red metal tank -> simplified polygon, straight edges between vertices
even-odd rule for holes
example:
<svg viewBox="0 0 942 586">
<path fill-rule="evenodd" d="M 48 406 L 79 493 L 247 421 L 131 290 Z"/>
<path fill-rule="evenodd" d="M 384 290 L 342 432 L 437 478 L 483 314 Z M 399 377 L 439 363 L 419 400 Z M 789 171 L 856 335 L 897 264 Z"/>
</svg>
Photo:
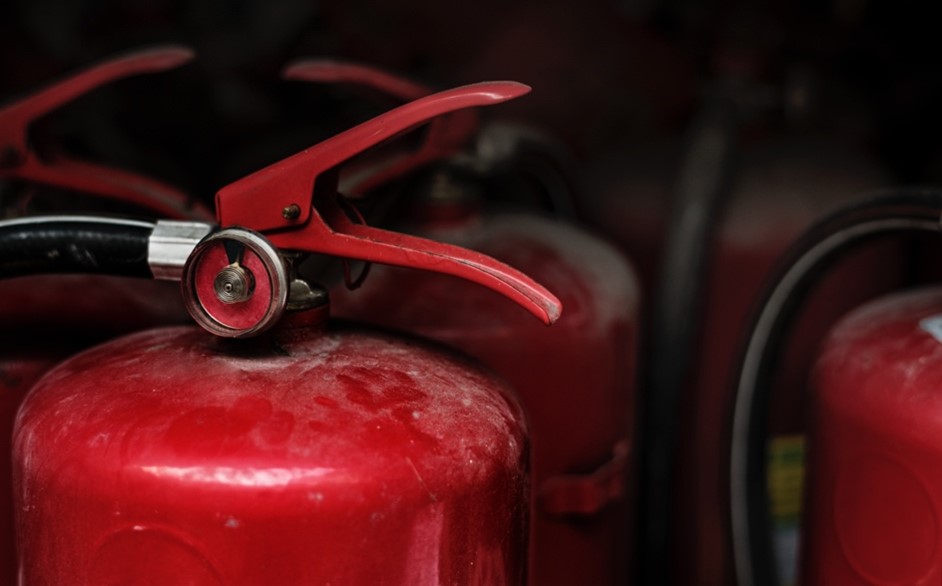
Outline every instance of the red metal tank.
<svg viewBox="0 0 942 586">
<path fill-rule="evenodd" d="M 12 496 L 11 465 L 10 459 L 13 423 L 19 405 L 31 385 L 54 365 L 54 359 L 37 348 L 35 343 L 5 339 L 0 342 L 0 392 L 0 428 L 11 432 L 0 434 L 0 461 L 2 465 L 0 488 L 0 582 L 7 584 L 16 584 L 16 560 Z"/>
<path fill-rule="evenodd" d="M 249 342 L 217 339 L 193 327 L 142 331 L 83 353 L 54 369 L 31 391 L 18 416 L 14 447 L 21 576 L 28 583 L 100 583 L 286 584 L 333 583 L 409 584 L 436 583 L 487 584 L 522 582 L 526 543 L 527 447 L 524 418 L 502 383 L 463 360 L 421 343 L 345 329 L 284 329 L 267 338 Z"/>
<path fill-rule="evenodd" d="M 0 394 L 0 446 L 8 446 L 16 409 L 31 384 L 56 363 L 83 348 L 119 334 L 160 324 L 180 323 L 187 318 L 174 285 L 99 276 L 45 275 L 27 277 L 0 283 Z M 179 67 L 194 56 L 186 47 L 164 46 L 125 55 L 100 63 L 0 108 L 0 149 L 4 154 L 0 170 L 0 181 L 24 182 L 29 186 L 43 185 L 42 197 L 34 198 L 33 189 L 11 190 L 24 195 L 5 201 L 0 216 L 28 214 L 38 198 L 41 209 L 74 212 L 81 209 L 125 209 L 172 217 L 210 218 L 208 211 L 174 188 L 127 171 L 69 158 L 59 151 L 53 154 L 36 150 L 29 129 L 41 117 L 83 95 L 120 78 Z M 10 479 L 9 448 L 0 451 L 0 583 L 14 583 L 16 578 Z"/>
<path fill-rule="evenodd" d="M 44 373 L 69 356 L 92 345 L 121 334 L 162 324 L 183 323 L 188 317 L 179 297 L 177 284 L 162 282 L 148 282 L 116 277 L 77 275 L 24 277 L 0 283 L 0 323 L 4 324 L 0 338 L 0 466 L 0 583 L 16 583 L 16 559 L 11 488 L 10 444 L 14 418 L 20 403 L 29 389 Z"/>
<path fill-rule="evenodd" d="M 834 142 L 788 141 L 754 150 L 746 161 L 713 245 L 704 305 L 704 319 L 693 379 L 693 402 L 685 406 L 676 499 L 676 522 L 682 537 L 675 544 L 677 554 L 695 561 L 679 568 L 678 581 L 726 585 L 733 577 L 729 545 L 728 496 L 723 488 L 726 435 L 733 371 L 744 325 L 766 278 L 788 245 L 813 221 L 861 192 L 878 187 L 883 177 L 871 170 L 877 166 L 857 153 L 842 152 Z M 894 244 L 875 244 L 854 255 L 829 274 L 811 299 L 795 326 L 793 342 L 788 345 L 771 399 L 769 430 L 772 437 L 770 483 L 784 582 L 789 583 L 795 567 L 795 538 L 800 505 L 806 382 L 816 348 L 830 326 L 849 310 L 863 302 L 898 286 L 902 278 L 902 249 Z M 874 271 L 873 266 L 892 267 L 884 271 Z M 798 454 L 779 454 L 776 450 Z"/>
<path fill-rule="evenodd" d="M 884 180 L 877 164 L 846 144 L 819 136 L 795 136 L 753 145 L 743 153 L 733 186 L 722 206 L 707 254 L 707 279 L 701 287 L 699 337 L 685 387 L 673 482 L 672 510 L 671 582 L 725 585 L 734 579 L 729 535 L 728 496 L 725 490 L 726 429 L 731 391 L 731 378 L 744 325 L 774 264 L 796 237 L 817 218 L 862 192 L 879 187 Z M 903 278 L 902 250 L 898 243 L 877 243 L 854 255 L 826 276 L 795 327 L 794 343 L 789 344 L 772 398 L 771 488 L 784 583 L 794 575 L 796 538 L 801 499 L 805 390 L 805 383 L 816 347 L 829 327 L 845 312 L 868 299 L 897 287 Z M 659 256 L 659 243 L 638 238 L 640 217 L 657 224 L 656 206 L 646 206 L 643 202 L 656 199 L 652 181 L 648 192 L 615 191 L 595 192 L 599 199 L 591 206 L 582 204 L 596 226 L 612 237 L 634 258 Z M 873 266 L 888 267 L 877 273 Z M 646 216 L 635 212 L 647 208 Z M 638 178 L 629 185 L 643 184 Z"/>
<path fill-rule="evenodd" d="M 942 454 L 942 427 L 939 416 L 942 400 L 942 289 L 933 288 L 886 296 L 854 311 L 832 330 L 820 354 L 815 371 L 810 442 L 810 467 L 806 496 L 808 504 L 804 520 L 802 577 L 805 584 L 930 584 L 942 579 L 940 544 L 942 481 L 938 463 Z"/>
<path fill-rule="evenodd" d="M 631 505 L 634 496 L 633 477 L 635 364 L 638 328 L 639 288 L 632 268 L 614 248 L 572 226 L 531 213 L 480 212 L 470 203 L 431 199 L 417 205 L 403 231 L 473 249 L 519 268 L 555 291 L 567 310 L 550 331 L 493 293 L 479 288 L 472 290 L 447 277 L 375 266 L 362 288 L 353 292 L 331 291 L 336 315 L 416 334 L 447 344 L 480 360 L 507 379 L 520 396 L 531 426 L 534 491 L 530 576 L 532 584 L 617 584 L 626 581 L 630 557 Z M 390 291 L 421 302 L 403 305 L 390 298 Z"/>
</svg>

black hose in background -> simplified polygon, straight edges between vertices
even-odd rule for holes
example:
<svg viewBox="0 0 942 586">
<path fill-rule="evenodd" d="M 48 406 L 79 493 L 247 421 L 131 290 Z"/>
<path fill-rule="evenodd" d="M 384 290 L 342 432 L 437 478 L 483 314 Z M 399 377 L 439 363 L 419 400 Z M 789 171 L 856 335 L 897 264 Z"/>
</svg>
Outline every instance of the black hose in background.
<svg viewBox="0 0 942 586">
<path fill-rule="evenodd" d="M 780 583 L 772 539 L 767 480 L 767 423 L 773 376 L 795 321 L 810 293 L 830 266 L 848 251 L 879 236 L 909 232 L 939 232 L 942 209 L 942 190 L 909 189 L 882 195 L 841 209 L 816 224 L 798 240 L 775 271 L 750 328 L 734 389 L 734 406 L 730 461 L 731 517 L 736 574 L 740 586 L 773 586 Z"/>
<path fill-rule="evenodd" d="M 0 278 L 5 278 L 48 273 L 91 273 L 150 278 L 151 273 L 148 261 L 148 239 L 155 225 L 144 222 L 85 217 L 52 216 L 0 221 Z"/>
<path fill-rule="evenodd" d="M 681 406 L 690 398 L 684 396 L 684 388 L 689 383 L 696 344 L 703 322 L 702 295 L 710 252 L 713 246 L 716 221 L 725 203 L 732 184 L 739 124 L 739 106 L 734 99 L 719 95 L 710 97 L 692 127 L 675 186 L 664 258 L 655 293 L 654 314 L 651 325 L 651 364 L 642 405 L 640 452 L 641 469 L 639 584 L 671 584 L 670 545 L 670 530 L 679 525 L 672 520 L 674 474 L 680 426 Z"/>
</svg>

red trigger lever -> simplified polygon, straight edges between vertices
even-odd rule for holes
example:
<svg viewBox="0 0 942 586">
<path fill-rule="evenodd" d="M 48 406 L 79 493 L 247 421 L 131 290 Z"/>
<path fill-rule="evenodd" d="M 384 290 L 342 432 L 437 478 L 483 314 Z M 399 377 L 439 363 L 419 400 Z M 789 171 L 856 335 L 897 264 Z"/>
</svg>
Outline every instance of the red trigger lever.
<svg viewBox="0 0 942 586">
<path fill-rule="evenodd" d="M 522 273 L 485 255 L 454 246 L 354 223 L 341 208 L 337 186 L 340 167 L 356 155 L 380 143 L 439 117 L 473 107 L 497 104 L 529 93 L 530 87 L 516 82 L 487 82 L 460 87 L 416 99 L 224 187 L 216 195 L 218 221 L 222 227 L 241 226 L 262 233 L 277 248 L 324 254 L 345 258 L 427 270 L 457 276 L 487 287 L 515 301 L 546 323 L 554 323 L 561 313 L 561 304 L 553 294 Z"/>
<path fill-rule="evenodd" d="M 10 178 L 73 190 L 135 204 L 166 217 L 176 218 L 209 219 L 213 214 L 204 207 L 191 205 L 186 195 L 175 189 L 157 181 L 126 171 L 56 155 L 47 159 L 40 157 L 30 146 L 28 138 L 29 127 L 38 119 L 56 109 L 101 86 L 121 78 L 139 74 L 164 71 L 183 65 L 194 57 L 194 53 L 185 47 L 167 46 L 133 53 L 103 63 L 74 75 L 0 109 L 0 179 Z"/>
<path fill-rule="evenodd" d="M 459 151 L 479 131 L 480 121 L 477 110 L 463 109 L 439 117 L 432 121 L 422 144 L 413 152 L 400 154 L 363 171 L 352 173 L 352 180 L 344 179 L 343 192 L 348 195 L 358 197 L 407 174 L 431 162 L 449 157 Z M 323 59 L 303 59 L 291 63 L 284 68 L 282 75 L 285 79 L 323 83 L 338 83 L 366 87 L 404 102 L 415 100 L 433 94 L 435 90 L 425 85 L 372 66 L 352 62 Z"/>
</svg>

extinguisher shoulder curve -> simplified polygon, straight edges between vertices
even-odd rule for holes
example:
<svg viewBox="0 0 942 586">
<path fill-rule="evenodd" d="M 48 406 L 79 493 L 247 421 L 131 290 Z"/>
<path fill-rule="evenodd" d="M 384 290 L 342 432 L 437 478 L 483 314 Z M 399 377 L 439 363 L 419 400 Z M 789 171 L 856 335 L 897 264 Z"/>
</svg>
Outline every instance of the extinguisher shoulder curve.
<svg viewBox="0 0 942 586">
<path fill-rule="evenodd" d="M 229 418 L 257 416 L 261 420 L 279 420 L 278 412 L 291 413 L 298 424 L 282 441 L 272 442 L 244 430 L 253 440 L 239 447 L 247 457 L 273 457 L 299 465 L 315 460 L 332 462 L 345 469 L 382 470 L 401 457 L 403 451 L 416 453 L 415 436 L 399 432 L 413 429 L 429 439 L 428 456 L 441 460 L 442 475 L 434 483 L 444 486 L 464 475 L 445 466 L 470 445 L 489 450 L 507 438 L 520 445 L 501 451 L 504 457 L 518 457 L 527 436 L 527 422 L 513 389 L 487 369 L 455 351 L 417 338 L 341 324 L 318 336 L 287 332 L 279 336 L 277 349 L 267 341 L 237 347 L 188 327 L 172 326 L 134 333 L 76 354 L 47 373 L 33 389 L 18 419 L 18 442 L 28 442 L 43 428 L 42 440 L 58 443 L 89 437 L 83 430 L 98 426 L 114 429 L 130 425 L 139 438 L 152 435 L 151 446 L 167 441 L 167 421 L 184 421 L 189 413 L 202 414 L 226 404 Z M 166 458 L 208 460 L 220 455 L 189 434 L 186 454 L 171 450 Z M 101 412 L 102 405 L 125 406 L 130 400 L 141 415 L 119 422 Z M 66 402 L 74 407 L 68 418 L 57 417 L 57 406 Z M 199 425 L 203 437 L 213 437 L 217 430 Z M 199 376 L 194 376 L 193 358 L 199 357 Z M 200 391 L 210 381 L 212 392 Z M 475 471 L 469 469 L 465 480 L 470 481 Z"/>
<path fill-rule="evenodd" d="M 514 266 L 524 267 L 530 276 L 554 290 L 567 308 L 569 327 L 584 323 L 584 319 L 574 320 L 575 314 L 591 311 L 593 323 L 608 325 L 614 321 L 636 318 L 643 302 L 637 273 L 632 261 L 606 241 L 577 226 L 561 220 L 529 213 L 511 212 L 487 213 L 470 229 L 430 225 L 418 233 L 433 240 L 441 240 L 479 251 Z"/>
<path fill-rule="evenodd" d="M 854 309 L 832 328 L 821 349 L 814 373 L 819 399 L 848 401 L 848 410 L 884 423 L 893 413 L 894 409 L 917 418 L 921 411 L 942 401 L 942 395 L 934 391 L 942 358 L 942 291 L 936 286 L 882 296 Z M 921 433 L 926 429 L 912 429 L 912 433 Z M 933 426 L 939 432 L 942 426 Z M 842 384 L 832 384 L 839 379 Z M 874 409 L 878 401 L 881 407 Z"/>
<path fill-rule="evenodd" d="M 527 214 L 507 214 L 494 224 L 496 230 L 511 230 L 519 234 L 531 235 L 535 239 L 547 243 L 570 266 L 576 267 L 584 278 L 592 283 L 591 290 L 606 301 L 619 304 L 626 313 L 634 315 L 642 302 L 641 288 L 634 263 L 607 241 L 579 227 L 564 221 Z"/>
</svg>

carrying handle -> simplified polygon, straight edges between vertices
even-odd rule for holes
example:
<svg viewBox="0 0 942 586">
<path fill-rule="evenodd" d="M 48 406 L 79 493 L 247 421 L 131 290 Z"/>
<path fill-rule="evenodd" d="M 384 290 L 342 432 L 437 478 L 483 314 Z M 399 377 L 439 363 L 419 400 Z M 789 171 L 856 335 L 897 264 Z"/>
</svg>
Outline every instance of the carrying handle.
<svg viewBox="0 0 942 586">
<path fill-rule="evenodd" d="M 434 89 L 426 85 L 374 66 L 350 61 L 321 58 L 301 58 L 290 63 L 281 71 L 284 79 L 330 84 L 342 84 L 362 86 L 377 91 L 404 102 L 411 101 L 435 93 Z M 473 112 L 465 111 L 464 115 L 473 115 Z M 439 125 L 445 118 L 435 121 Z"/>
<path fill-rule="evenodd" d="M 264 231 L 306 224 L 311 216 L 311 204 L 316 180 L 360 153 L 413 128 L 431 121 L 439 116 L 469 107 L 493 105 L 524 95 L 530 91 L 529 86 L 511 81 L 478 83 L 436 93 L 407 103 L 226 186 L 219 191 L 216 196 L 217 216 L 221 224 L 247 226 L 259 231 Z"/>
<path fill-rule="evenodd" d="M 547 324 L 555 322 L 561 312 L 561 303 L 552 293 L 522 273 L 485 255 L 462 248 L 354 223 L 343 211 L 336 188 L 340 166 L 354 156 L 405 131 L 445 114 L 470 107 L 496 104 L 527 93 L 530 87 L 514 82 L 486 82 L 443 91 L 408 103 L 224 187 L 216 195 L 218 221 L 222 227 L 239 226 L 260 232 L 279 249 L 309 252 L 449 274 L 483 285 L 513 300 Z"/>
<path fill-rule="evenodd" d="M 406 154 L 401 153 L 377 164 L 365 172 L 356 173 L 351 181 L 345 181 L 345 193 L 355 197 L 360 196 L 397 179 L 431 162 L 449 157 L 459 151 L 479 130 L 480 120 L 476 110 L 464 109 L 439 117 L 430 123 L 428 131 L 421 145 L 413 152 Z M 307 58 L 294 61 L 285 67 L 282 74 L 285 79 L 322 83 L 358 85 L 372 89 L 404 102 L 415 100 L 432 94 L 436 91 L 428 86 L 373 66 L 354 62 L 326 59 Z"/>
<path fill-rule="evenodd" d="M 37 119 L 91 91 L 120 78 L 147 73 L 159 72 L 178 67 L 193 59 L 194 51 L 181 46 L 164 46 L 135 52 L 102 63 L 80 72 L 0 109 L 0 178 L 13 178 L 82 192 L 136 204 L 167 217 L 209 219 L 213 214 L 204 207 L 192 205 L 188 197 L 174 188 L 154 180 L 125 171 L 57 156 L 47 160 L 40 157 L 31 147 L 29 141 L 29 128 Z"/>
</svg>

